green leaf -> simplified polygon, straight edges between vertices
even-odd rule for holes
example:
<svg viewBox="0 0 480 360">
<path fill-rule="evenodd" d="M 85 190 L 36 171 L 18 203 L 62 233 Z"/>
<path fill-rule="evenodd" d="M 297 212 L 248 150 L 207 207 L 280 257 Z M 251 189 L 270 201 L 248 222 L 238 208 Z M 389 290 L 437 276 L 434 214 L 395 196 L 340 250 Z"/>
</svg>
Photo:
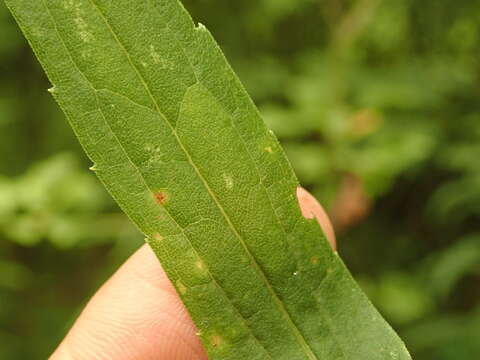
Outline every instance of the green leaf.
<svg viewBox="0 0 480 360">
<path fill-rule="evenodd" d="M 309 359 L 411 359 L 402 342 L 374 308 L 353 280 L 336 253 L 332 252 L 316 221 L 303 218 L 296 199 L 297 181 L 274 135 L 267 130 L 256 109 L 210 34 L 201 24 L 196 27 L 178 0 L 6 0 L 7 4 L 17 20 L 54 86 L 51 91 L 67 116 L 84 149 L 95 164 L 93 169 L 122 208 L 144 233 L 190 312 L 211 359 Z"/>
</svg>

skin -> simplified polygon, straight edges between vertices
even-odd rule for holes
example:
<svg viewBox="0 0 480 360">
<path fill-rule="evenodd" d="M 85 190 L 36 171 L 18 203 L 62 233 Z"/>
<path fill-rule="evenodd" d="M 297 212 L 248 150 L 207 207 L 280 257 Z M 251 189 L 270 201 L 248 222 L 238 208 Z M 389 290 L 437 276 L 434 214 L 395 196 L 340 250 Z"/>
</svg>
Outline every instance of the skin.
<svg viewBox="0 0 480 360">
<path fill-rule="evenodd" d="M 152 359 L 177 360 L 207 360 L 207 356 L 196 334 L 197 331 L 188 313 L 151 249 L 145 244 L 132 255 L 98 291 L 89 302 L 67 335 L 50 358 L 50 360 L 148 360 Z M 297 197 L 304 217 L 317 219 L 331 245 L 335 250 L 336 244 L 332 225 L 325 211 L 315 198 L 302 188 L 297 188 Z"/>
</svg>

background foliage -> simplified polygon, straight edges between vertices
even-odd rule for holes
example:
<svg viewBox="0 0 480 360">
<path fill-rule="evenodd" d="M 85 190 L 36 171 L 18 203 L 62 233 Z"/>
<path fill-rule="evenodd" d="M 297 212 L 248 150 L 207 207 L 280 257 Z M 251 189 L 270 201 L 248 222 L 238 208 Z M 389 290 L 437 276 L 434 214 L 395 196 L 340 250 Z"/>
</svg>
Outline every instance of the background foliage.
<svg viewBox="0 0 480 360">
<path fill-rule="evenodd" d="M 213 32 L 266 119 L 283 144 L 302 183 L 326 205 L 339 231 L 339 252 L 376 305 L 399 332 L 416 359 L 449 360 L 477 359 L 480 352 L 480 65 L 480 3 L 474 1 L 420 0 L 185 0 L 186 7 Z M 46 359 L 90 295 L 143 240 L 121 213 L 88 168 L 89 164 L 57 106 L 47 93 L 48 83 L 2 2 L 0 11 L 0 359 Z"/>
</svg>

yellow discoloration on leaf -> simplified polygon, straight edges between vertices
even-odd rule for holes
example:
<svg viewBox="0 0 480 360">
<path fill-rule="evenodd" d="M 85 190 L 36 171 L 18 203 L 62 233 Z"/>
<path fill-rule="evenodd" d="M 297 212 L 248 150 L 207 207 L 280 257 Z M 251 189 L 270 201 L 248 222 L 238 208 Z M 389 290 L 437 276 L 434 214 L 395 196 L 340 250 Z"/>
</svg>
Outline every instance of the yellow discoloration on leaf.
<svg viewBox="0 0 480 360">
<path fill-rule="evenodd" d="M 177 290 L 181 293 L 180 294 L 184 295 L 186 294 L 188 289 L 187 288 L 180 280 L 177 280 L 176 282 L 176 286 Z"/>
<path fill-rule="evenodd" d="M 225 182 L 225 185 L 228 190 L 231 190 L 233 188 L 234 184 L 234 182 L 232 176 L 228 174 L 223 174 L 223 178 Z"/>
<path fill-rule="evenodd" d="M 212 346 L 216 348 L 222 345 L 223 340 L 221 336 L 217 335 L 215 335 L 211 337 L 211 342 L 210 340 L 211 346 Z"/>
</svg>

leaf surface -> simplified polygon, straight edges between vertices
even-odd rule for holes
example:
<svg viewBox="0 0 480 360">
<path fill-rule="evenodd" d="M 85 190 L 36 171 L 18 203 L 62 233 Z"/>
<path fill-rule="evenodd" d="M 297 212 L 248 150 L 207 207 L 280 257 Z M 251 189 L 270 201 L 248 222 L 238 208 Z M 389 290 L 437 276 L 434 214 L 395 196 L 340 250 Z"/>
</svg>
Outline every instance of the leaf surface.
<svg viewBox="0 0 480 360">
<path fill-rule="evenodd" d="M 317 222 L 302 217 L 296 198 L 297 180 L 274 135 L 266 128 L 255 107 L 210 34 L 202 25 L 196 26 L 178 0 L 5 0 L 54 85 L 51 91 L 65 113 L 86 152 L 95 164 L 93 168 L 106 187 L 125 212 L 146 236 L 193 318 L 211 359 L 234 360 L 245 359 L 304 360 L 327 359 L 411 359 L 403 343 L 373 307 L 353 280 L 340 259 L 330 248 Z"/>
</svg>

